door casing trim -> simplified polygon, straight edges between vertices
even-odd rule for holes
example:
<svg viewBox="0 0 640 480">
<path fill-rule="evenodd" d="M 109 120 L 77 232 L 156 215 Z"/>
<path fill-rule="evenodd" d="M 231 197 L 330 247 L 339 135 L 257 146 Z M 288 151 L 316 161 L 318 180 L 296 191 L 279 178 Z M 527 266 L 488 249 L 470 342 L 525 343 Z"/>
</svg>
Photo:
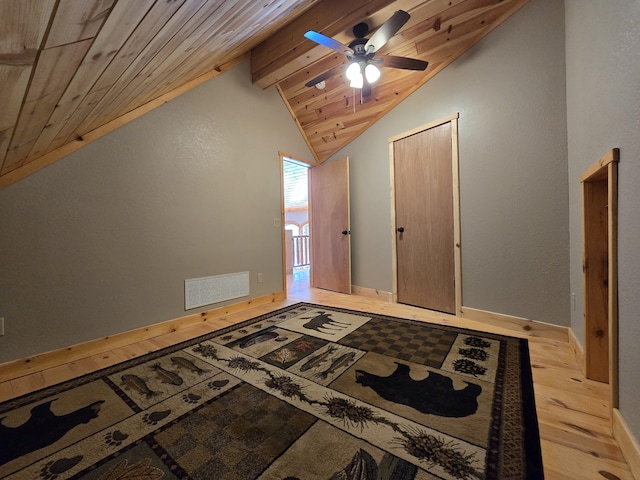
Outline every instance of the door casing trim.
<svg viewBox="0 0 640 480">
<path fill-rule="evenodd" d="M 590 182 L 606 183 L 607 207 L 607 233 L 607 270 L 606 274 L 607 296 L 608 376 L 610 399 L 611 418 L 613 418 L 613 410 L 619 407 L 618 360 L 618 258 L 617 252 L 618 236 L 618 166 L 620 154 L 618 148 L 613 148 L 583 172 L 580 178 L 582 195 L 583 223 L 583 273 L 584 289 L 583 294 L 585 323 L 584 328 L 584 369 L 586 377 L 590 379 L 590 370 L 589 365 L 591 361 L 593 339 L 590 330 L 592 323 L 590 308 L 591 304 L 587 279 L 590 273 L 589 266 L 589 248 L 587 240 L 591 232 L 587 224 L 587 207 L 586 203 Z"/>
</svg>

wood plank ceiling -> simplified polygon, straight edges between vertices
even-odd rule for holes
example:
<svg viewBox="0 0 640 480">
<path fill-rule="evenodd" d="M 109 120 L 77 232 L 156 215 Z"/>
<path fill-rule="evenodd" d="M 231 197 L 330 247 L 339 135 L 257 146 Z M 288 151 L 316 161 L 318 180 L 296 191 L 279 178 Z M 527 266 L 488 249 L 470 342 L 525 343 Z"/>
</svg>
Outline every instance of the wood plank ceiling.
<svg viewBox="0 0 640 480">
<path fill-rule="evenodd" d="M 0 0 L 0 189 L 41 168 L 196 85 L 226 71 L 238 63 L 251 57 L 252 82 L 260 88 L 277 88 L 318 163 L 326 160 L 527 2 L 529 0 L 346 0 L 117 0 Z M 383 67 L 382 76 L 362 103 L 343 75 L 346 57 L 303 38 L 304 31 L 315 30 L 346 44 L 353 39 L 351 27 L 364 20 L 372 32 L 399 8 L 411 14 L 409 22 L 387 43 L 380 53 L 418 58 L 430 62 L 425 73 Z M 337 73 L 327 80 L 323 90 L 303 86 L 310 79 L 334 67 Z"/>
</svg>

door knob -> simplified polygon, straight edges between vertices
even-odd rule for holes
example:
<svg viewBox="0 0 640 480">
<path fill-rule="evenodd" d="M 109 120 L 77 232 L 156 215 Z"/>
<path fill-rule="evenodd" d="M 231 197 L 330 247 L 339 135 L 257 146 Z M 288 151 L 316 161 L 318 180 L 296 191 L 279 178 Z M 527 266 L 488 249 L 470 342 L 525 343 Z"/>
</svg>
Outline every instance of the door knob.
<svg viewBox="0 0 640 480">
<path fill-rule="evenodd" d="M 398 233 L 403 233 L 405 229 L 403 228 L 405 227 L 398 227 L 397 230 Z"/>
<path fill-rule="evenodd" d="M 344 231 L 340 232 L 344 235 L 350 234 L 350 231 L 346 230 L 342 230 Z"/>
</svg>

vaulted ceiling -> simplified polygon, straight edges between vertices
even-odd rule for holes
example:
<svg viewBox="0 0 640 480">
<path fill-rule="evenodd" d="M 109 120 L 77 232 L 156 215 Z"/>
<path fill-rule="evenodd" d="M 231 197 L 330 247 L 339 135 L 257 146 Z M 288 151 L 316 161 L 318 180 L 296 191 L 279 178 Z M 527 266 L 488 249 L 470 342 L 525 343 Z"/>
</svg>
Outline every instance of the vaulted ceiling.
<svg viewBox="0 0 640 480">
<path fill-rule="evenodd" d="M 0 187 L 11 184 L 203 82 L 250 58 L 253 84 L 262 89 L 276 87 L 318 163 L 342 148 L 526 3 L 529 0 L 261 0 L 0 0 Z M 307 40 L 303 33 L 312 29 L 347 45 L 353 40 L 352 26 L 365 21 L 373 32 L 400 8 L 412 17 L 378 53 L 428 60 L 430 66 L 423 72 L 382 67 L 382 78 L 374 84 L 371 95 L 365 98 L 349 86 L 344 74 L 346 56 Z M 329 70 L 335 73 L 325 81 L 324 89 L 304 86 L 308 81 Z"/>
</svg>

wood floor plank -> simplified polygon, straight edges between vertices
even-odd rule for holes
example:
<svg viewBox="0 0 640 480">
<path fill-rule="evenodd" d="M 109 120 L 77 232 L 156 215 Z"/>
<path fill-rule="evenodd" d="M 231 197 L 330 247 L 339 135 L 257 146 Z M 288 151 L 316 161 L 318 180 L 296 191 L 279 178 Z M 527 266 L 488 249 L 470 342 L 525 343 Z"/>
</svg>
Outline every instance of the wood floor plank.
<svg viewBox="0 0 640 480">
<path fill-rule="evenodd" d="M 581 375 L 582 371 L 578 366 L 576 362 L 575 357 L 568 343 L 557 342 L 553 343 L 534 342 L 530 342 L 529 347 L 530 353 L 538 358 L 538 361 L 533 364 L 534 367 L 539 366 L 543 368 L 550 367 L 559 367 L 571 371 Z"/>
<path fill-rule="evenodd" d="M 69 380 L 73 378 L 77 375 L 73 369 L 72 369 L 70 364 L 66 364 L 48 369 L 42 371 L 42 374 L 44 377 L 48 386 L 60 383 Z"/>
<path fill-rule="evenodd" d="M 16 397 L 44 388 L 48 385 L 42 372 L 36 372 L 27 376 L 17 378 L 10 381 L 14 396 Z"/>
<path fill-rule="evenodd" d="M 608 398 L 589 398 L 587 402 L 582 396 L 576 395 L 569 391 L 559 389 L 540 383 L 535 383 L 536 395 L 536 405 L 538 410 L 546 410 L 553 406 L 564 408 L 568 411 L 573 411 L 585 413 L 608 421 L 610 413 Z"/>
<path fill-rule="evenodd" d="M 0 384 L 0 402 L 4 401 L 9 400 L 19 395 L 15 394 L 14 393 L 13 386 L 11 382 L 12 381 L 6 381 L 1 383 Z"/>
<path fill-rule="evenodd" d="M 608 385 L 586 379 L 582 374 L 576 375 L 573 370 L 558 368 L 532 368 L 532 374 L 534 379 L 534 383 L 538 383 L 556 388 L 559 390 L 569 392 L 573 394 L 584 395 L 595 398 L 605 398 L 608 394 Z M 535 363 L 535 356 L 532 362 Z"/>
<path fill-rule="evenodd" d="M 565 446 L 604 460 L 611 460 L 621 463 L 626 462 L 623 456 L 615 441 L 611 437 L 604 435 L 588 435 L 570 426 L 556 426 L 541 420 L 539 426 L 541 437 L 553 443 Z"/>
<path fill-rule="evenodd" d="M 635 480 L 626 463 L 599 458 L 590 454 L 547 440 L 543 438 L 541 444 L 544 465 L 545 477 L 547 479 L 566 478 L 575 479 L 606 479 Z M 563 477 L 558 475 L 566 475 Z"/>
</svg>

